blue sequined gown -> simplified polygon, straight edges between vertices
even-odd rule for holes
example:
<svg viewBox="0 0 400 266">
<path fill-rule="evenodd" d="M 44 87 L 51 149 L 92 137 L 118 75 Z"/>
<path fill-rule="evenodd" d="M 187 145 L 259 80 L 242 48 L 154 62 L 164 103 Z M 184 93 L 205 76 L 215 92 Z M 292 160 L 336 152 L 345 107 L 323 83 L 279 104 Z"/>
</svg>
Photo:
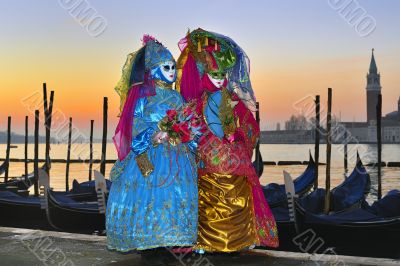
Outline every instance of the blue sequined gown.
<svg viewBox="0 0 400 266">
<path fill-rule="evenodd" d="M 152 133 L 158 129 L 157 124 L 165 115 L 168 109 L 177 108 L 183 104 L 180 94 L 173 90 L 157 87 L 155 96 L 139 99 L 134 113 L 133 138 L 132 145 L 133 149 L 147 149 L 148 156 L 154 167 L 154 171 L 148 176 L 144 178 L 139 169 L 133 151 L 122 161 L 117 161 L 110 173 L 113 183 L 108 199 L 106 217 L 107 245 L 109 249 L 124 252 L 136 249 L 140 250 L 159 247 L 176 246 L 191 246 L 195 243 L 197 236 L 198 203 L 197 174 L 194 155 L 190 151 L 186 143 L 175 146 L 166 143 L 153 147 L 151 137 Z"/>
</svg>

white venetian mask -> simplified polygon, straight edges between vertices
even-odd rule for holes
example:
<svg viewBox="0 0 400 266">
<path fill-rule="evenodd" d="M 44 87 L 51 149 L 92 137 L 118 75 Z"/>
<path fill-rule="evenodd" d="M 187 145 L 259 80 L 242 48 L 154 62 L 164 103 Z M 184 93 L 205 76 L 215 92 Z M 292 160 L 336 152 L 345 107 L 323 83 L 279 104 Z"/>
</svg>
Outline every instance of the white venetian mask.
<svg viewBox="0 0 400 266">
<path fill-rule="evenodd" d="M 161 72 L 164 77 L 166 81 L 173 83 L 175 81 L 176 77 L 176 63 L 173 61 L 168 61 L 160 65 Z"/>
<path fill-rule="evenodd" d="M 227 74 L 215 73 L 207 73 L 208 77 L 212 83 L 216 88 L 221 88 L 223 86 L 226 75 Z"/>
</svg>

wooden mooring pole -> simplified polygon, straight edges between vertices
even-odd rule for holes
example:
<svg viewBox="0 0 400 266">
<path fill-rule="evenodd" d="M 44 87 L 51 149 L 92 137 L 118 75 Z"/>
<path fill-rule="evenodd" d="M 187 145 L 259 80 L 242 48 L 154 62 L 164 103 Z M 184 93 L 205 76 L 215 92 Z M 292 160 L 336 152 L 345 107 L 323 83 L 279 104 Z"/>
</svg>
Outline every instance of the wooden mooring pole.
<svg viewBox="0 0 400 266">
<path fill-rule="evenodd" d="M 4 181 L 5 183 L 8 182 L 9 172 L 9 161 L 10 157 L 11 139 L 11 116 L 8 116 L 7 131 L 7 138 L 6 155 L 6 165 Z"/>
<path fill-rule="evenodd" d="M 69 121 L 69 129 L 68 140 L 67 153 L 66 170 L 66 176 L 65 183 L 66 191 L 69 191 L 69 177 L 70 161 L 71 147 L 72 129 L 72 119 L 70 116 Z"/>
<path fill-rule="evenodd" d="M 344 165 L 345 177 L 348 171 L 348 151 L 347 134 L 347 129 L 345 129 L 344 134 Z"/>
<path fill-rule="evenodd" d="M 45 125 L 46 139 L 45 158 L 47 166 L 46 168 L 46 172 L 49 177 L 49 173 L 50 165 L 51 164 L 50 159 L 50 146 L 51 130 L 50 132 L 51 127 L 52 113 L 54 98 L 54 91 L 50 91 L 50 102 L 48 105 L 47 94 L 47 88 L 46 83 L 43 83 L 43 87 L 44 107 Z"/>
<path fill-rule="evenodd" d="M 378 194 L 377 192 L 378 199 L 381 199 L 382 195 L 382 184 L 381 167 L 382 161 L 381 157 L 382 153 L 382 144 L 381 127 L 382 107 L 382 94 L 379 94 L 378 99 L 378 103 L 376 108 L 377 120 L 377 138 L 378 158 Z"/>
<path fill-rule="evenodd" d="M 316 95 L 315 104 L 316 111 L 315 130 L 315 146 L 314 157 L 316 165 L 316 169 L 315 173 L 316 177 L 314 183 L 314 190 L 318 189 L 318 184 L 319 170 L 318 172 L 319 166 L 319 156 L 320 136 L 320 95 Z"/>
<path fill-rule="evenodd" d="M 102 145 L 101 162 L 100 167 L 100 171 L 105 177 L 106 155 L 107 135 L 107 128 L 108 108 L 108 98 L 106 97 L 104 97 L 103 102 L 103 126 Z"/>
<path fill-rule="evenodd" d="M 326 161 L 326 174 L 325 195 L 325 214 L 329 214 L 330 208 L 330 182 L 331 152 L 331 124 L 332 102 L 332 89 L 328 87 L 328 101 L 327 122 L 327 140 Z"/>
<path fill-rule="evenodd" d="M 89 181 L 93 180 L 92 179 L 92 175 L 93 161 L 93 136 L 94 120 L 91 120 L 90 127 L 90 143 L 89 147 L 90 151 L 89 158 Z"/>
<path fill-rule="evenodd" d="M 25 138 L 24 155 L 25 155 L 24 158 L 25 178 L 25 182 L 28 183 L 28 116 L 26 116 L 25 119 Z"/>
<path fill-rule="evenodd" d="M 39 110 L 35 110 L 35 115 L 34 134 L 34 173 L 35 177 L 34 186 L 34 194 L 35 196 L 39 196 L 39 187 L 38 183 L 39 171 L 38 173 L 39 148 Z"/>
<path fill-rule="evenodd" d="M 47 159 L 48 159 L 47 156 L 48 152 L 46 152 L 50 149 L 48 145 L 47 137 L 48 133 L 47 134 L 48 124 L 48 105 L 47 88 L 47 84 L 45 83 L 43 83 L 43 99 L 44 117 L 45 135 L 46 133 L 45 144 L 45 157 L 46 163 L 48 162 Z M 46 173 L 49 174 L 49 170 L 45 169 Z M 46 168 L 48 168 L 48 164 L 47 166 Z"/>
<path fill-rule="evenodd" d="M 257 173 L 259 176 L 262 175 L 261 167 L 264 167 L 262 160 L 262 158 L 260 155 L 260 143 L 261 133 L 258 140 L 257 141 L 255 149 L 255 155 L 256 169 Z M 260 111 L 259 102 L 256 102 L 256 121 L 260 129 Z M 261 130 L 259 131 L 261 132 Z"/>
</svg>

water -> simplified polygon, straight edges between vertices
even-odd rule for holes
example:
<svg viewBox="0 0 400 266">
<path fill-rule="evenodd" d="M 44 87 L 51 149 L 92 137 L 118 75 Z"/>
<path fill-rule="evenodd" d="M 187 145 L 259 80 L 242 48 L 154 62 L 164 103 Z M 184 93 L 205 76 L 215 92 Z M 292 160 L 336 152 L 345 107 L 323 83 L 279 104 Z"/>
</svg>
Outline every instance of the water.
<svg viewBox="0 0 400 266">
<path fill-rule="evenodd" d="M 282 161 L 286 160 L 297 161 L 303 161 L 308 160 L 309 149 L 314 154 L 314 146 L 310 144 L 261 144 L 261 151 L 264 161 Z M 301 174 L 305 169 L 306 165 L 294 165 L 290 166 L 265 166 L 263 175 L 260 180 L 263 185 L 273 182 L 279 183 L 283 183 L 283 170 L 288 171 L 294 178 Z M 358 144 L 359 145 L 351 144 L 348 147 L 348 165 L 350 173 L 356 163 L 356 150 L 360 150 L 360 155 L 364 163 L 375 162 L 377 154 L 376 149 L 376 145 Z M 332 187 L 334 187 L 343 181 L 344 176 L 343 145 L 332 145 L 331 176 Z M 400 189 L 400 167 L 382 167 L 383 194 L 392 189 Z M 51 171 L 51 186 L 56 190 L 65 190 L 65 164 L 53 163 Z M 85 163 L 74 163 L 70 165 L 70 187 L 73 179 L 77 179 L 79 182 L 88 180 L 88 173 L 89 165 Z M 382 148 L 382 161 L 388 162 L 393 161 L 400 161 L 400 144 L 384 144 Z M 72 144 L 71 159 L 87 159 L 89 152 L 89 144 Z M 51 158 L 64 159 L 67 155 L 67 144 L 52 144 L 50 154 Z M 16 163 L 12 162 L 10 165 L 10 176 L 20 176 L 24 171 L 24 163 Z M 19 144 L 17 148 L 11 149 L 11 158 L 24 158 L 24 144 Z M 107 148 L 107 159 L 116 159 L 117 157 L 113 143 L 108 143 Z M 366 167 L 370 173 L 373 187 L 376 191 L 377 184 L 377 170 L 371 167 Z M 319 171 L 319 183 L 322 188 L 325 184 L 325 176 L 326 170 L 325 166 L 320 166 Z M 101 149 L 101 143 L 94 143 L 94 159 L 100 159 Z M 320 162 L 326 162 L 326 145 L 320 145 Z M 45 149 L 45 145 L 41 144 L 39 147 L 40 158 L 44 158 Z M 0 157 L 5 158 L 5 144 L 0 144 Z M 29 158 L 33 158 L 33 145 L 30 145 L 28 149 Z M 106 164 L 106 177 L 107 177 L 113 164 Z M 29 171 L 33 171 L 33 164 L 29 164 Z M 98 169 L 99 165 L 94 163 L 94 169 Z M 373 191 L 371 200 L 377 192 Z"/>
</svg>

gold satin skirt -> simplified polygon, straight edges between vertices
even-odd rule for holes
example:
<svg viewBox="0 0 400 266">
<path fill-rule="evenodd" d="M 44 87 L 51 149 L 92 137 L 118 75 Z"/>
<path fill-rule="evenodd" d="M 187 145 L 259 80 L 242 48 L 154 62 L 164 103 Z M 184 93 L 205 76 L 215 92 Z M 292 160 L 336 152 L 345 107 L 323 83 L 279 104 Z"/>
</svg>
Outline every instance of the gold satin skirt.
<svg viewBox="0 0 400 266">
<path fill-rule="evenodd" d="M 227 175 L 212 173 L 199 176 L 199 182 L 198 186 L 199 192 L 199 215 L 198 238 L 194 249 L 202 249 L 209 252 L 231 252 L 238 251 L 255 244 L 256 238 L 254 228 L 253 202 L 252 197 L 251 188 L 247 181 L 245 176 Z"/>
</svg>

